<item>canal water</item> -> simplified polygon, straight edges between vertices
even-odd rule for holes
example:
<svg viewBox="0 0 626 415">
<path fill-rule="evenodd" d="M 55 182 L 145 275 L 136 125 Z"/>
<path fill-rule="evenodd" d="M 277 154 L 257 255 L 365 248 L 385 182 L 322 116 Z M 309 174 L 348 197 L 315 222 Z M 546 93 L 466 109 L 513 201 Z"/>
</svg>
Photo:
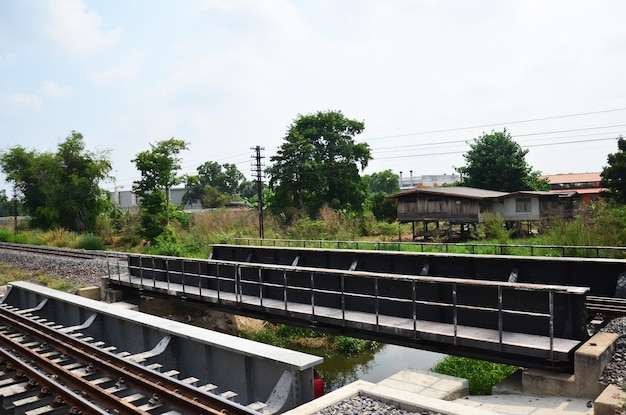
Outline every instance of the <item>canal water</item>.
<svg viewBox="0 0 626 415">
<path fill-rule="evenodd" d="M 361 380 L 376 383 L 404 369 L 428 370 L 445 357 L 445 355 L 421 350 L 393 345 L 383 345 L 380 349 L 373 351 L 366 351 L 353 356 L 347 356 L 343 354 L 324 356 L 324 363 L 316 367 L 317 374 L 323 378 L 326 392 L 332 391 L 357 380 Z M 319 351 L 310 350 L 306 352 L 319 355 Z"/>
</svg>

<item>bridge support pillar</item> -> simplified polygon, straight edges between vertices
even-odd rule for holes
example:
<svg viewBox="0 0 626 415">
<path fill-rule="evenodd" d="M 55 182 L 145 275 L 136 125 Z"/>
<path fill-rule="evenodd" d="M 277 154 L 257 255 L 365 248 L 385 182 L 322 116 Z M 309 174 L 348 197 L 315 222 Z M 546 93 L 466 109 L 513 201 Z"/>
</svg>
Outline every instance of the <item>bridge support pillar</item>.
<svg viewBox="0 0 626 415">
<path fill-rule="evenodd" d="M 549 395 L 593 399 L 600 395 L 606 386 L 598 381 L 605 367 L 609 362 L 615 350 L 615 343 L 619 334 L 609 333 L 598 333 L 587 341 L 574 353 L 574 374 L 555 373 L 541 370 L 527 369 L 522 374 L 522 388 L 525 393 L 536 395 Z"/>
</svg>

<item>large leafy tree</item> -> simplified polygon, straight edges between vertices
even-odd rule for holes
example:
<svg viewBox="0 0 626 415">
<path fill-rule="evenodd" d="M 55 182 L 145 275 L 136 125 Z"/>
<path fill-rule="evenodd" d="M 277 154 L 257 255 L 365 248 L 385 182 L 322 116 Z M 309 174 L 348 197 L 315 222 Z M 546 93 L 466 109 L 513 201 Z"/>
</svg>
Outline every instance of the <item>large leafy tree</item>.
<svg viewBox="0 0 626 415">
<path fill-rule="evenodd" d="M 333 208 L 360 211 L 367 191 L 361 179 L 359 172 L 364 169 L 372 158 L 368 144 L 355 142 L 354 137 L 364 130 L 364 122 L 346 118 L 340 111 L 326 111 L 297 117 L 289 128 L 283 144 L 279 149 L 276 155 L 271 157 L 272 166 L 267 169 L 271 191 L 270 209 L 276 212 L 284 212 L 290 209 L 306 210 L 310 216 L 315 216 L 323 205 L 327 204 Z"/>
<path fill-rule="evenodd" d="M 110 178 L 111 164 L 106 153 L 94 153 L 86 150 L 82 134 L 73 130 L 59 146 L 56 153 L 41 153 L 18 146 L 10 149 L 0 156 L 0 166 L 22 196 L 25 210 L 31 218 L 31 226 L 44 229 L 59 227 L 79 232 L 95 230 L 97 217 L 106 211 L 108 204 L 108 195 L 100 189 L 99 183 Z"/>
<path fill-rule="evenodd" d="M 236 165 L 227 163 L 222 165 L 212 161 L 208 161 L 197 167 L 198 174 L 186 177 L 186 192 L 182 200 L 183 204 L 191 203 L 200 201 L 204 208 L 221 206 L 230 198 L 236 195 L 246 188 L 246 183 L 245 176 L 237 169 Z"/>
<path fill-rule="evenodd" d="M 375 172 L 370 175 L 363 176 L 363 180 L 366 184 L 370 193 L 383 192 L 387 194 L 392 194 L 400 191 L 399 178 L 391 169 L 388 169 L 380 172 Z"/>
<path fill-rule="evenodd" d="M 514 141 L 505 128 L 503 132 L 493 132 L 489 134 L 484 134 L 470 143 L 470 150 L 464 155 L 466 166 L 455 168 L 462 176 L 461 184 L 465 186 L 507 192 L 526 190 L 550 190 L 550 186 L 547 180 L 539 178 L 540 172 L 533 170 L 524 159 L 529 150 L 523 150 L 519 144 Z"/>
<path fill-rule="evenodd" d="M 616 153 L 609 154 L 607 158 L 608 165 L 604 167 L 601 173 L 601 186 L 608 189 L 608 191 L 602 194 L 609 199 L 621 204 L 626 204 L 626 140 L 620 136 L 617 141 L 618 149 Z"/>
<path fill-rule="evenodd" d="M 17 209 L 17 214 L 21 216 L 24 212 L 22 200 L 18 199 L 11 198 L 7 195 L 6 190 L 0 188 L 0 217 L 4 217 L 13 216 L 15 212 L 15 209 Z"/>
<path fill-rule="evenodd" d="M 140 213 L 143 235 L 152 240 L 169 228 L 172 210 L 176 210 L 170 202 L 170 189 L 183 181 L 183 177 L 178 175 L 181 165 L 181 161 L 178 155 L 181 151 L 188 149 L 186 142 L 172 138 L 167 140 L 160 141 L 155 144 L 150 144 L 151 149 L 141 152 L 132 160 L 141 174 L 141 179 L 133 184 L 133 191 L 140 199 Z"/>
</svg>

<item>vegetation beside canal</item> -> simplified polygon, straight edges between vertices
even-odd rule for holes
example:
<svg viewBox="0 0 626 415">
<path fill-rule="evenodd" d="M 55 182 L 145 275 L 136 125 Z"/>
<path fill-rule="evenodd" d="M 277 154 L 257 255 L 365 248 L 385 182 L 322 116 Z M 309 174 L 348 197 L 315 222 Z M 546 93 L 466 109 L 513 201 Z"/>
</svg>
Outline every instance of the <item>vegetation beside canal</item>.
<svg viewBox="0 0 626 415">
<path fill-rule="evenodd" d="M 431 370 L 434 372 L 451 376 L 468 379 L 470 395 L 491 395 L 492 387 L 517 371 L 519 367 L 455 356 L 448 356 L 434 366 Z"/>
<path fill-rule="evenodd" d="M 381 346 L 381 344 L 373 341 L 343 336 L 336 336 L 310 329 L 290 326 L 282 324 L 275 325 L 269 323 L 259 330 L 240 330 L 239 335 L 248 339 L 265 343 L 281 347 L 314 350 L 321 350 L 322 354 L 335 353 L 339 352 L 349 356 L 359 354 L 368 351 L 377 351 Z"/>
</svg>

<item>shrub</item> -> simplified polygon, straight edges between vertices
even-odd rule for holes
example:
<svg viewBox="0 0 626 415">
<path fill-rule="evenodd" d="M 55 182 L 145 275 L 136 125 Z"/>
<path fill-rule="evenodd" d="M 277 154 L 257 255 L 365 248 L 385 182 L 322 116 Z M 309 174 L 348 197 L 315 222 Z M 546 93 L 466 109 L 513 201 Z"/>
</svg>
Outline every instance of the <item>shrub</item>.
<svg viewBox="0 0 626 415">
<path fill-rule="evenodd" d="M 0 242 L 13 242 L 13 236 L 14 238 L 13 232 L 7 229 L 0 229 Z"/>
<path fill-rule="evenodd" d="M 442 374 L 468 379 L 470 395 L 487 395 L 491 394 L 492 387 L 514 373 L 518 368 L 513 366 L 455 356 L 448 356 L 434 366 L 431 371 Z"/>
<path fill-rule="evenodd" d="M 380 347 L 380 344 L 374 341 L 355 338 L 344 336 L 336 336 L 335 341 L 337 350 L 347 355 L 355 355 L 367 350 L 375 350 Z"/>
<path fill-rule="evenodd" d="M 180 243 L 179 239 L 174 231 L 170 228 L 166 228 L 163 233 L 162 233 L 155 238 L 154 243 L 148 250 L 152 253 L 158 255 L 172 256 L 181 257 L 183 256 L 184 250 Z"/>
<path fill-rule="evenodd" d="M 507 244 L 512 235 L 515 230 L 510 230 L 506 228 L 505 223 L 502 217 L 499 213 L 494 214 L 491 212 L 486 212 L 483 216 L 484 229 L 487 236 L 493 238 L 497 240 L 499 244 Z"/>
<path fill-rule="evenodd" d="M 104 242 L 98 237 L 92 234 L 88 234 L 80 236 L 76 243 L 75 248 L 79 249 L 92 250 L 104 250 L 105 246 Z"/>
</svg>

